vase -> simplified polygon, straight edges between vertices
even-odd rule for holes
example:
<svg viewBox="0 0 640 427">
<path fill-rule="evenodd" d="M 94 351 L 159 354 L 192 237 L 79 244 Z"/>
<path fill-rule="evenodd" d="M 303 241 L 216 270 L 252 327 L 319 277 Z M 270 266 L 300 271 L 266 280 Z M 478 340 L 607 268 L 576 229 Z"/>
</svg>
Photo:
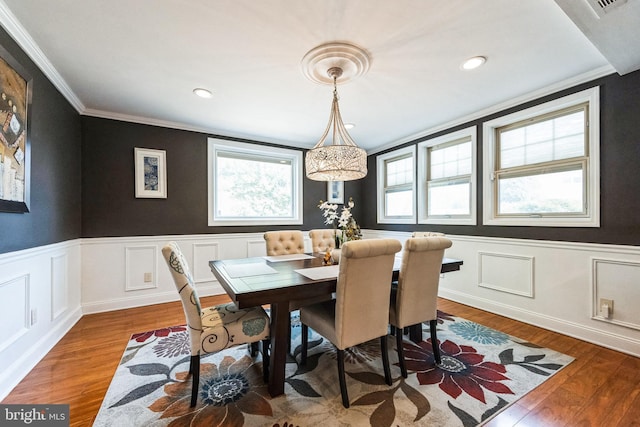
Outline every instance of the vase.
<svg viewBox="0 0 640 427">
<path fill-rule="evenodd" d="M 334 263 L 334 264 L 338 264 L 340 260 L 341 254 L 341 249 L 337 248 L 334 248 L 331 252 L 331 256 Z"/>
</svg>

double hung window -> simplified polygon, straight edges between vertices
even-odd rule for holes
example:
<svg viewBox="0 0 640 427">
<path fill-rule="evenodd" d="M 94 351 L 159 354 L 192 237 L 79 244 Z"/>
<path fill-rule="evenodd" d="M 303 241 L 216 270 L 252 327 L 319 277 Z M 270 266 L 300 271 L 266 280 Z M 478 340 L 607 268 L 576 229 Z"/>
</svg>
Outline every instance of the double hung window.
<svg viewBox="0 0 640 427">
<path fill-rule="evenodd" d="M 418 162 L 420 166 L 418 199 L 419 205 L 419 223 L 440 224 L 476 224 L 476 175 L 475 171 L 476 145 L 476 128 L 472 127 L 422 142 L 418 146 L 419 154 Z"/>
<path fill-rule="evenodd" d="M 377 157 L 378 185 L 378 223 L 415 223 L 415 148 L 411 146 L 382 155 Z"/>
<path fill-rule="evenodd" d="M 599 204 L 598 125 L 598 90 L 595 88 L 518 113 L 485 124 L 485 138 L 489 143 L 485 158 L 485 190 L 490 197 L 485 206 L 486 224 L 565 226 L 599 226 Z"/>
</svg>

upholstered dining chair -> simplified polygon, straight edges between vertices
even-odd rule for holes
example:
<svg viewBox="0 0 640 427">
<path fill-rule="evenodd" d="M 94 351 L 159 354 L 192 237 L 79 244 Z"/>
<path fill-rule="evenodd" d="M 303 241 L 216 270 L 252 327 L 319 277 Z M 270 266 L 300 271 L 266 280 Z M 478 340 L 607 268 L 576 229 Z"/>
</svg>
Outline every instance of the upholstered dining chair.
<svg viewBox="0 0 640 427">
<path fill-rule="evenodd" d="M 293 254 L 304 254 L 304 239 L 302 231 L 292 230 L 283 230 L 281 231 L 269 231 L 264 234 L 264 238 L 266 245 L 266 251 L 268 256 L 286 255 Z M 330 298 L 322 296 L 313 298 L 289 301 L 289 312 L 298 310 L 303 306 L 307 304 L 312 304 L 330 299 Z M 288 344 L 288 350 L 291 351 L 291 319 L 289 319 L 289 324 L 288 331 L 289 335 Z"/>
<path fill-rule="evenodd" d="M 437 364 L 441 362 L 436 330 L 437 322 L 437 297 L 442 260 L 444 255 L 444 250 L 452 246 L 452 242 L 448 238 L 439 236 L 416 238 L 407 239 L 403 250 L 398 282 L 392 285 L 391 299 L 389 315 L 389 323 L 395 328 L 396 342 L 400 368 L 403 377 L 407 378 L 407 373 L 402 344 L 404 328 L 413 325 L 428 321 L 430 322 L 430 332 L 434 357 Z"/>
<path fill-rule="evenodd" d="M 161 249 L 170 271 L 181 299 L 187 323 L 190 341 L 190 351 L 191 355 L 189 372 L 192 376 L 191 408 L 196 405 L 199 385 L 200 367 L 200 355 L 214 353 L 230 347 L 262 341 L 263 365 L 263 374 L 266 383 L 268 376 L 270 319 L 266 312 L 260 307 L 238 309 L 234 303 L 227 303 L 202 309 L 199 300 L 188 265 L 179 247 L 176 242 L 170 242 Z"/>
<path fill-rule="evenodd" d="M 320 252 L 324 253 L 328 250 L 331 250 L 335 248 L 335 230 L 331 229 L 313 229 L 309 231 L 309 237 L 311 238 L 312 246 L 312 252 Z"/>
<path fill-rule="evenodd" d="M 306 364 L 308 341 L 308 331 L 309 327 L 330 341 L 337 349 L 338 374 L 343 406 L 348 409 L 349 402 L 344 369 L 344 352 L 348 348 L 379 337 L 386 384 L 391 385 L 391 379 L 386 341 L 388 328 L 390 289 L 395 254 L 402 249 L 400 242 L 394 239 L 371 239 L 346 242 L 342 247 L 342 255 L 337 280 L 336 299 L 302 307 L 300 311 L 302 326 L 301 364 Z"/>
<path fill-rule="evenodd" d="M 266 245 L 266 251 L 268 256 L 272 256 L 294 254 L 300 254 L 304 253 L 304 240 L 303 233 L 298 230 L 283 230 L 279 231 L 269 231 L 264 234 L 264 238 Z"/>
</svg>

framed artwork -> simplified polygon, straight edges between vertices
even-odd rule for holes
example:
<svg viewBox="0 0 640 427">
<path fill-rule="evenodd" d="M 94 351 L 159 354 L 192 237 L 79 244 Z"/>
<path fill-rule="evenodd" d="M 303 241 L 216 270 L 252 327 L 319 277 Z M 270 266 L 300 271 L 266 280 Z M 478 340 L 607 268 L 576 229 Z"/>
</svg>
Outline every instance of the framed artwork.
<svg viewBox="0 0 640 427">
<path fill-rule="evenodd" d="M 327 184 L 328 188 L 327 189 L 328 194 L 327 195 L 327 201 L 330 203 L 344 204 L 344 181 L 329 181 Z"/>
<path fill-rule="evenodd" d="M 166 152 L 163 150 L 145 149 L 136 147 L 134 150 L 135 172 L 135 198 L 167 198 L 166 169 Z"/>
<path fill-rule="evenodd" d="M 29 212 L 30 196 L 30 121 L 32 78 L 26 71 L 5 49 L 0 46 L 0 212 L 7 212 L 24 213 Z"/>
</svg>

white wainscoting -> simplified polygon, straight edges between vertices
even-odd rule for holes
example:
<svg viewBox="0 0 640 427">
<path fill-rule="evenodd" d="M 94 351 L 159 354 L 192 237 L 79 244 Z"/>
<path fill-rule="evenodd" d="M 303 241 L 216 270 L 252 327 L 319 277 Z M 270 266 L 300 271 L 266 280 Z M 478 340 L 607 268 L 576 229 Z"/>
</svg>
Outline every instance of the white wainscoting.
<svg viewBox="0 0 640 427">
<path fill-rule="evenodd" d="M 84 313 L 94 313 L 179 300 L 176 289 L 160 249 L 169 241 L 176 241 L 183 252 L 189 265 L 200 296 L 217 295 L 226 293 L 211 272 L 208 264 L 210 260 L 252 257 L 266 255 L 263 233 L 237 233 L 227 234 L 127 237 L 83 239 L 82 248 L 82 305 Z M 143 281 L 145 273 L 152 273 L 153 283 Z M 305 249 L 310 252 L 311 244 L 305 231 Z"/>
<path fill-rule="evenodd" d="M 465 262 L 460 271 L 444 274 L 440 282 L 440 296 L 455 301 L 630 354 L 640 356 L 640 259 L 640 247 L 611 245 L 449 235 L 453 243 L 444 256 L 461 259 Z M 599 298 L 614 299 L 613 316 L 609 320 L 597 315 L 595 303 Z M 410 233 L 368 230 L 363 234 L 367 238 L 393 237 L 403 241 L 410 237 Z M 486 282 L 498 282 L 496 286 L 486 286 Z M 495 262 L 497 257 L 503 262 Z"/>
<path fill-rule="evenodd" d="M 81 317 L 80 282 L 81 240 L 75 240 L 0 255 L 0 323 L 2 330 L 0 341 L 0 401 L 8 394 L 67 332 Z"/>
<path fill-rule="evenodd" d="M 6 332 L 0 340 L 0 362 L 4 368 L 0 374 L 0 401 L 30 371 L 79 319 L 82 314 L 113 310 L 178 300 L 176 290 L 160 250 L 167 241 L 177 241 L 191 266 L 201 296 L 225 293 L 208 268 L 208 260 L 265 255 L 263 233 L 238 233 L 234 234 L 129 237 L 82 239 L 0 255 L 0 320 Z M 446 251 L 446 256 L 464 260 L 460 271 L 443 274 L 439 296 L 640 357 L 640 247 L 450 235 L 454 245 Z M 410 233 L 370 230 L 362 230 L 365 238 L 393 237 L 403 242 L 410 237 Z M 613 316 L 608 320 L 599 315 L 596 304 L 600 297 L 614 300 Z M 311 251 L 310 241 L 306 237 L 305 250 Z M 509 263 L 506 275 L 502 261 Z"/>
</svg>

